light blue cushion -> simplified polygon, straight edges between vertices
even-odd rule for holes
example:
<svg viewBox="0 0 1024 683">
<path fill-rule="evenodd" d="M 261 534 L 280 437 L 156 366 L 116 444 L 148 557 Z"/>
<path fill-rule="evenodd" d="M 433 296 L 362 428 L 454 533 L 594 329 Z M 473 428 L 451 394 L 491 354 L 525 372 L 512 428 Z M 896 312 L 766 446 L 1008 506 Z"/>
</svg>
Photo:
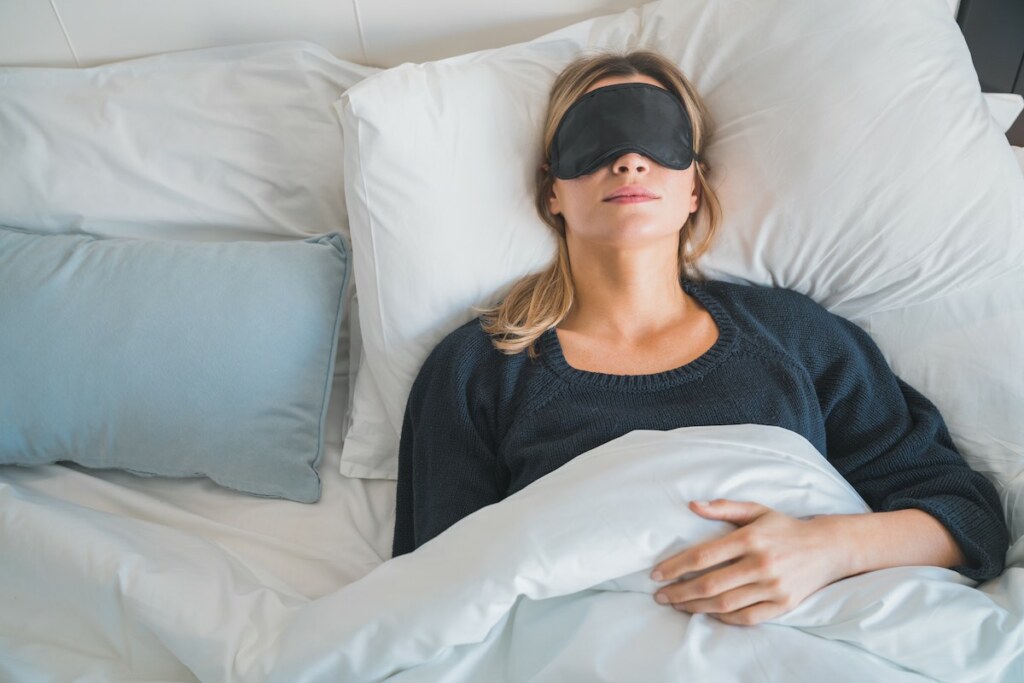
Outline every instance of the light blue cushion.
<svg viewBox="0 0 1024 683">
<path fill-rule="evenodd" d="M 209 243 L 96 238 L 84 235 L 39 235 L 0 227 L 0 464 L 33 465 L 69 460 L 91 468 L 117 468 L 140 474 L 185 477 L 205 476 L 220 485 L 248 493 L 314 503 L 321 497 L 317 466 L 325 446 L 324 429 L 345 287 L 350 274 L 350 255 L 339 233 L 293 241 Z"/>
</svg>

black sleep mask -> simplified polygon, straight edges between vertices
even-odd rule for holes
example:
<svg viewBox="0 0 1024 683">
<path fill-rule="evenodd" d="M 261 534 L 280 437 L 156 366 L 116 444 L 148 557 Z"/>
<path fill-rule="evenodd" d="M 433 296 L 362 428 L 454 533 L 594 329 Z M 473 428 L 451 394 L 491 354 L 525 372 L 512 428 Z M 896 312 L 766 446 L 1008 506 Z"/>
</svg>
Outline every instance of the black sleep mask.
<svg viewBox="0 0 1024 683">
<path fill-rule="evenodd" d="M 644 83 L 626 83 L 602 87 L 585 94 L 568 109 L 560 122 L 551 145 L 550 164 L 553 175 L 562 179 L 570 179 L 591 173 L 625 152 L 635 151 L 666 167 L 679 170 L 688 168 L 696 156 L 692 149 L 692 129 L 689 117 L 682 103 L 664 88 Z"/>
</svg>

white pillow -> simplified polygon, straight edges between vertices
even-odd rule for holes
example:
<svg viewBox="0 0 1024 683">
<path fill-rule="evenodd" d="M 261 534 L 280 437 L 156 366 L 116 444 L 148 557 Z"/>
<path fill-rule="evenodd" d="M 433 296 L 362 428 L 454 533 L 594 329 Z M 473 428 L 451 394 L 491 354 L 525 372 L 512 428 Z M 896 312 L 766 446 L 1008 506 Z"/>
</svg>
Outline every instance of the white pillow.
<svg viewBox="0 0 1024 683">
<path fill-rule="evenodd" d="M 531 42 L 419 65 L 408 63 L 374 76 L 351 89 L 336 105 L 346 134 L 346 194 L 350 214 L 365 363 L 356 383 L 352 423 L 342 455 L 342 472 L 352 476 L 396 478 L 399 431 L 409 389 L 427 353 L 454 328 L 475 316 L 470 306 L 495 303 L 515 279 L 548 264 L 555 242 L 535 212 L 532 181 L 549 86 L 564 66 L 586 48 L 656 48 L 680 65 L 703 95 L 718 127 L 707 153 L 725 217 L 714 247 L 701 264 L 715 278 L 792 288 L 806 293 L 840 316 L 862 316 L 922 303 L 999 277 L 1024 259 L 1024 183 L 1005 139 L 989 117 L 966 45 L 945 4 L 933 0 L 787 1 L 696 0 L 691 2 L 655 2 L 615 15 L 585 21 Z"/>
<path fill-rule="evenodd" d="M 208 240 L 265 237 L 304 237 L 348 228 L 343 195 L 340 128 L 331 106 L 345 89 L 379 69 L 343 62 L 312 42 L 288 41 L 176 52 L 81 69 L 26 67 L 0 67 L 0 224 L 47 232 L 83 232 L 107 236 Z"/>
<path fill-rule="evenodd" d="M 305 41 L 280 41 L 169 53 L 81 69 L 26 67 L 0 68 L 0 223 L 36 232 L 93 234 L 98 236 L 201 241 L 296 239 L 333 232 L 349 235 L 343 188 L 343 149 L 341 128 L 332 105 L 349 86 L 381 70 L 340 60 L 318 45 Z M 349 311 L 355 285 L 350 279 L 339 336 L 327 427 L 328 459 L 339 458 L 349 399 Z"/>
</svg>

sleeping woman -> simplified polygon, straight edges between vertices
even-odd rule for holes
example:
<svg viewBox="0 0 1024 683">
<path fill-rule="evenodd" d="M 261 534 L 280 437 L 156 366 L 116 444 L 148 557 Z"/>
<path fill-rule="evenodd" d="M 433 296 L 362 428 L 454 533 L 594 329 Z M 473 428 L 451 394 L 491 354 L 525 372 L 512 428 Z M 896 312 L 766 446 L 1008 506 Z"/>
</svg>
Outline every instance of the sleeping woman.
<svg viewBox="0 0 1024 683">
<path fill-rule="evenodd" d="M 663 583 L 655 599 L 680 611 L 712 615 L 726 623 L 750 626 L 789 611 L 820 588 L 848 576 L 892 566 L 929 565 L 949 568 L 980 582 L 1001 574 L 1010 536 L 994 485 L 963 461 L 936 406 L 893 373 L 876 344 L 862 329 L 794 290 L 708 280 L 696 267 L 720 222 L 721 207 L 708 181 L 710 167 L 704 155 L 711 133 L 709 114 L 697 91 L 676 66 L 659 54 L 642 51 L 622 55 L 589 55 L 570 64 L 553 83 L 543 137 L 543 159 L 536 176 L 536 208 L 557 237 L 558 255 L 547 269 L 520 279 L 500 303 L 450 333 L 435 347 L 419 371 L 408 400 L 401 434 L 393 556 L 409 553 L 472 512 L 511 495 L 580 454 L 634 430 L 669 430 L 686 426 L 754 423 L 787 428 L 809 440 L 868 503 L 873 513 L 794 518 L 754 502 L 722 499 L 688 503 L 695 514 L 737 525 L 730 533 L 668 557 L 652 569 L 652 579 Z"/>
</svg>

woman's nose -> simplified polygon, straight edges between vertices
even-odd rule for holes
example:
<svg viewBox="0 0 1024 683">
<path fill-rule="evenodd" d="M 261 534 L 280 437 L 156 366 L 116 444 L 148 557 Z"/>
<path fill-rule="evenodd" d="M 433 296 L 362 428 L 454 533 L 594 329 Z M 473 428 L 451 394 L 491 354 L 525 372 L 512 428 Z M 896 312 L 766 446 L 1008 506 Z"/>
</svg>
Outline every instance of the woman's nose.
<svg viewBox="0 0 1024 683">
<path fill-rule="evenodd" d="M 646 172 L 650 167 L 650 162 L 648 158 L 636 152 L 629 152 L 618 157 L 613 164 L 613 170 L 618 173 L 627 173 L 631 171 L 641 172 Z"/>
</svg>

